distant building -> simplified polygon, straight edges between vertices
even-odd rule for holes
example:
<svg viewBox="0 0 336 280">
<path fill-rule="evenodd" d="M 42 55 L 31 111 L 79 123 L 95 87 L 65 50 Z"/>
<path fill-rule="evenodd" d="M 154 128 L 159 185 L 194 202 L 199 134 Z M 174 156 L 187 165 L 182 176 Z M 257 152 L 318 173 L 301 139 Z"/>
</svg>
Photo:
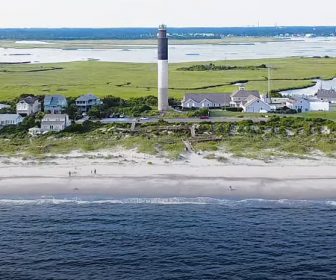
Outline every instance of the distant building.
<svg viewBox="0 0 336 280">
<path fill-rule="evenodd" d="M 333 89 L 327 90 L 323 89 L 319 89 L 317 93 L 315 95 L 316 98 L 323 101 L 327 101 L 332 103 L 336 103 L 336 91 Z"/>
<path fill-rule="evenodd" d="M 66 114 L 49 114 L 45 115 L 41 122 L 41 130 L 44 132 L 58 132 L 63 130 L 67 127 L 71 125 L 71 123 L 68 115 Z"/>
<path fill-rule="evenodd" d="M 231 94 L 231 104 L 230 102 L 231 107 L 241 107 L 247 102 L 249 97 L 252 96 L 256 97 L 260 99 L 260 93 L 257 91 L 248 91 L 244 88 L 246 87 L 240 87 L 239 90 Z"/>
<path fill-rule="evenodd" d="M 60 114 L 69 106 L 65 97 L 61 95 L 49 95 L 51 96 L 46 96 L 44 99 L 44 112 L 48 113 L 49 112 L 53 114 Z"/>
<path fill-rule="evenodd" d="M 28 134 L 32 136 L 37 136 L 42 134 L 42 129 L 37 127 L 33 127 L 35 128 L 31 128 L 28 130 Z"/>
<path fill-rule="evenodd" d="M 0 104 L 0 110 L 3 109 L 7 109 L 11 107 L 10 105 L 4 104 Z"/>
<path fill-rule="evenodd" d="M 191 94 L 186 94 L 182 101 L 181 106 L 182 104 L 182 108 L 188 109 L 193 108 L 219 108 L 226 107 L 230 106 L 230 103 L 231 99 L 230 94 L 223 93 L 213 94 L 195 94 L 189 93 Z"/>
<path fill-rule="evenodd" d="M 270 111 L 271 111 L 271 106 L 264 101 L 257 97 L 252 95 L 250 95 L 246 101 L 247 102 L 243 105 L 242 106 L 244 112 L 251 113 L 266 113 Z"/>
<path fill-rule="evenodd" d="M 34 114 L 40 111 L 41 109 L 41 105 L 38 99 L 38 98 L 30 96 L 29 96 L 22 99 L 18 102 L 16 106 L 16 110 L 17 114 L 19 114 L 23 116 L 29 116 Z"/>
<path fill-rule="evenodd" d="M 270 101 L 270 103 L 266 102 L 266 98 L 261 98 L 263 101 L 267 103 L 271 106 L 272 110 L 280 109 L 285 107 L 287 106 L 287 102 L 291 101 L 290 100 L 289 98 L 280 98 L 276 97 L 278 98 L 272 98 L 268 101 Z"/>
<path fill-rule="evenodd" d="M 101 105 L 102 103 L 100 99 L 94 95 L 92 94 L 87 94 L 79 97 L 76 101 L 76 105 L 82 113 L 87 113 L 92 107 Z"/>
<path fill-rule="evenodd" d="M 0 127 L 2 127 L 10 125 L 17 125 L 21 123 L 24 119 L 21 115 L 15 114 L 0 114 Z"/>
<path fill-rule="evenodd" d="M 330 106 L 329 102 L 320 100 L 315 98 L 315 99 L 310 98 L 306 97 L 300 97 L 289 103 L 288 104 L 290 108 L 295 110 L 300 113 L 303 112 L 323 111 L 325 112 L 330 111 Z"/>
</svg>

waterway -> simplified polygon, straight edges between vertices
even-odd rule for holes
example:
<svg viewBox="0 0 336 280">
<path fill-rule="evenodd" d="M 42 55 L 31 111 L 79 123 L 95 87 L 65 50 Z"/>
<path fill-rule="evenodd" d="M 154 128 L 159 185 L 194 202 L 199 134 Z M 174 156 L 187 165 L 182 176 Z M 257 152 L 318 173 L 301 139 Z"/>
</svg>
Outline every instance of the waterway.
<svg viewBox="0 0 336 280">
<path fill-rule="evenodd" d="M 336 77 L 335 79 L 326 81 L 327 80 L 315 80 L 316 84 L 314 86 L 302 89 L 283 91 L 280 93 L 285 96 L 314 96 L 317 92 L 321 88 L 329 90 L 330 89 L 336 89 Z"/>
<path fill-rule="evenodd" d="M 217 44 L 183 45 L 171 45 L 169 49 L 170 53 L 170 62 L 175 63 L 181 62 L 204 61 L 271 58 L 294 57 L 292 56 L 300 57 L 325 56 L 336 57 L 336 37 L 324 37 L 322 38 L 305 38 L 286 40 L 275 42 L 240 44 L 225 44 L 221 45 Z M 149 46 L 120 46 L 120 48 L 106 49 L 72 49 L 41 48 L 41 42 L 34 42 L 25 41 L 17 43 L 20 48 L 3 48 L 0 41 L 0 63 L 9 62 L 53 63 L 94 60 L 112 62 L 154 63 L 157 59 L 157 50 L 155 45 Z M 35 48 L 22 49 L 22 45 L 27 44 L 36 44 Z"/>
</svg>

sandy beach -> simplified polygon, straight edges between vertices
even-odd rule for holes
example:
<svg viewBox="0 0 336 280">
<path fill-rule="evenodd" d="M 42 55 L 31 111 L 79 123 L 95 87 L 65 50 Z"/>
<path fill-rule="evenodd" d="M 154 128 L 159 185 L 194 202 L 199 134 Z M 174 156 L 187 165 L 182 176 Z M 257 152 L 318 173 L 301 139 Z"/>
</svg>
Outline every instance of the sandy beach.
<svg viewBox="0 0 336 280">
<path fill-rule="evenodd" d="M 85 154 L 76 152 L 67 155 L 51 156 L 41 160 L 16 157 L 10 158 L 0 157 L 0 196 L 21 195 L 49 196 L 65 194 L 78 195 L 104 195 L 117 198 L 128 197 L 150 198 L 179 197 L 208 197 L 233 199 L 239 198 L 290 199 L 336 199 L 336 159 L 317 157 L 306 159 L 278 159 L 266 162 L 259 160 L 252 160 L 232 157 L 225 155 L 227 160 L 223 162 L 205 159 L 203 154 L 189 154 L 180 160 L 173 161 L 132 151 L 120 150 L 122 151 L 106 151 Z"/>
</svg>

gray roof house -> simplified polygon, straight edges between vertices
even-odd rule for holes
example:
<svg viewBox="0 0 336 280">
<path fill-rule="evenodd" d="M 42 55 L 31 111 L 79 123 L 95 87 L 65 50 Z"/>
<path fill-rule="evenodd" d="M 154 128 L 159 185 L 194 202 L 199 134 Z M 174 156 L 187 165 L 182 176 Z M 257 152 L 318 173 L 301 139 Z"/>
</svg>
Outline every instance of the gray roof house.
<svg viewBox="0 0 336 280">
<path fill-rule="evenodd" d="M 24 118 L 20 115 L 16 114 L 0 114 L 0 128 L 9 125 L 17 125 L 22 122 Z"/>
<path fill-rule="evenodd" d="M 69 116 L 66 114 L 49 114 L 45 115 L 41 122 L 41 131 L 45 132 L 49 132 L 53 131 L 54 132 L 58 132 L 63 130 L 67 127 L 71 125 L 71 121 L 69 120 Z"/>
<path fill-rule="evenodd" d="M 41 105 L 37 97 L 29 96 L 28 97 L 22 98 L 16 105 L 16 110 L 17 114 L 19 114 L 23 116 L 29 116 L 34 114 L 40 111 L 41 109 Z"/>
<path fill-rule="evenodd" d="M 65 97 L 61 95 L 49 95 L 51 96 L 46 96 L 44 99 L 44 112 L 50 112 L 56 114 L 60 114 L 68 105 L 67 101 Z"/>
<path fill-rule="evenodd" d="M 231 94 L 231 106 L 234 107 L 240 107 L 240 106 L 245 104 L 248 100 L 249 96 L 253 96 L 259 98 L 260 98 L 260 93 L 257 91 L 247 91 L 244 87 L 240 87 L 239 90 Z"/>
<path fill-rule="evenodd" d="M 76 105 L 80 110 L 83 113 L 88 112 L 92 107 L 101 105 L 102 103 L 100 99 L 94 95 L 92 94 L 85 94 L 87 95 L 83 95 L 76 99 Z"/>
<path fill-rule="evenodd" d="M 333 89 L 328 90 L 324 89 L 319 89 L 317 93 L 315 94 L 316 98 L 317 98 L 324 101 L 333 102 L 333 103 L 336 102 L 336 91 Z"/>
<path fill-rule="evenodd" d="M 231 98 L 229 93 L 220 93 L 210 94 L 212 93 L 198 94 L 189 93 L 184 96 L 184 97 L 182 101 L 182 107 L 185 108 L 219 108 L 223 107 L 230 106 L 230 104 Z"/>
</svg>

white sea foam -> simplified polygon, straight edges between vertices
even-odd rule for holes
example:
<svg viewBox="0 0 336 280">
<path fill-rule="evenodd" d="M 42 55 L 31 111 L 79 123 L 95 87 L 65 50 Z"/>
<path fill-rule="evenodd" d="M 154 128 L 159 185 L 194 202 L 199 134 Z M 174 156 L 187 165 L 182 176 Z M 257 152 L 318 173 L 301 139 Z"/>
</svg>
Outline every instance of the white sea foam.
<svg viewBox="0 0 336 280">
<path fill-rule="evenodd" d="M 327 201 L 326 204 L 330 206 L 335 206 L 336 208 L 336 201 Z"/>
<path fill-rule="evenodd" d="M 117 199 L 85 200 L 77 197 L 71 198 L 47 198 L 43 197 L 36 199 L 0 199 L 0 205 L 15 205 L 19 206 L 24 205 L 63 205 L 68 204 L 81 205 L 126 204 L 146 204 L 169 205 L 222 205 L 230 207 L 239 206 L 251 206 L 255 207 L 262 206 L 285 206 L 298 207 L 319 205 L 336 206 L 336 201 L 290 200 L 277 200 L 257 199 L 235 200 L 219 199 L 206 197 L 190 198 L 180 198 L 176 197 L 172 198 L 135 198 Z"/>
<path fill-rule="evenodd" d="M 22 40 L 24 41 L 17 41 L 14 43 L 19 44 L 28 44 L 41 45 L 45 45 L 54 44 L 52 43 L 41 41 L 26 41 Z"/>
</svg>

